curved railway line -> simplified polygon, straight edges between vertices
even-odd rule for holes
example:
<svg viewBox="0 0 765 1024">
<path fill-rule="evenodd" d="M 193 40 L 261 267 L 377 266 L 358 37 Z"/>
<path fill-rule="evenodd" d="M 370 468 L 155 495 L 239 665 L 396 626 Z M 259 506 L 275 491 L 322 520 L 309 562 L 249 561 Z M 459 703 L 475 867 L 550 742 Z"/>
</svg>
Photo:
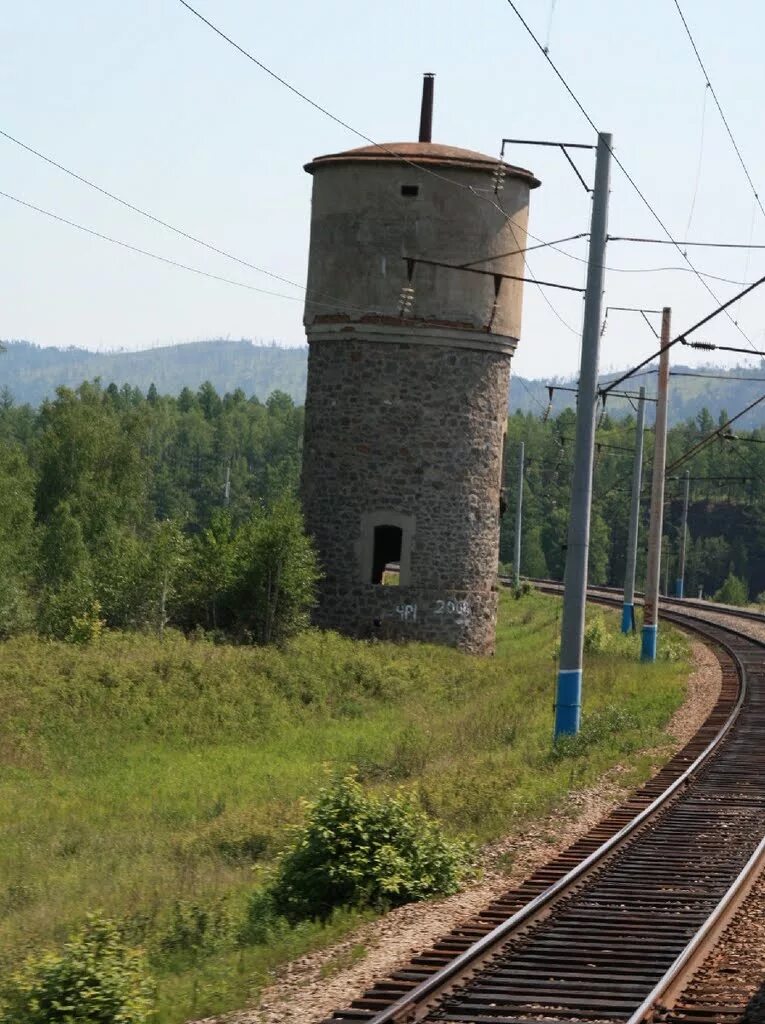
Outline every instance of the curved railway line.
<svg viewBox="0 0 765 1024">
<path fill-rule="evenodd" d="M 735 998 L 735 976 L 727 987 L 711 986 L 712 996 L 685 991 L 691 978 L 744 901 L 765 864 L 765 643 L 731 625 L 703 619 L 703 602 L 677 602 L 683 609 L 663 609 L 663 618 L 700 637 L 713 648 L 722 668 L 722 689 L 716 705 L 696 735 L 654 777 L 586 835 L 523 882 L 329 1018 L 326 1024 L 400 1024 L 414 1021 L 471 1024 L 535 1024 L 577 1021 L 637 1023 L 646 1020 L 733 1022 L 742 1020 L 746 998 Z M 604 590 L 590 594 L 599 603 L 621 605 L 620 597 Z M 728 617 L 765 619 L 755 613 L 737 614 L 721 609 Z M 554 592 L 557 585 L 537 580 L 539 588 Z"/>
</svg>

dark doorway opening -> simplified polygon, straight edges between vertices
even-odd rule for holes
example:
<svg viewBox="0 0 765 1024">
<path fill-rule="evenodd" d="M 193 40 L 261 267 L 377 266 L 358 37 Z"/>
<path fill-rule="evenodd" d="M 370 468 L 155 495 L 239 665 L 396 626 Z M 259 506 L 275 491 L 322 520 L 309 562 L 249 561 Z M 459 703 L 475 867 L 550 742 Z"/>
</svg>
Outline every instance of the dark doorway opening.
<svg viewBox="0 0 765 1024">
<path fill-rule="evenodd" d="M 388 525 L 379 525 L 374 528 L 374 543 L 372 565 L 372 574 L 371 583 L 378 584 L 382 583 L 385 566 L 389 563 L 399 563 L 401 558 L 403 530 L 399 527 Z"/>
</svg>

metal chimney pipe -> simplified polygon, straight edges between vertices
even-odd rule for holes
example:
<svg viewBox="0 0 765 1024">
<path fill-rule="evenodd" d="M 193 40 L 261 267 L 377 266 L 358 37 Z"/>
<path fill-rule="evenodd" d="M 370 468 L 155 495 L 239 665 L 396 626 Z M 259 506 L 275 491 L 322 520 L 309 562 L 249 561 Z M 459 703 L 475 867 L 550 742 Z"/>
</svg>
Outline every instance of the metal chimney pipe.
<svg viewBox="0 0 765 1024">
<path fill-rule="evenodd" d="M 423 80 L 419 135 L 419 142 L 432 142 L 432 130 L 434 87 L 434 73 L 425 73 Z"/>
</svg>

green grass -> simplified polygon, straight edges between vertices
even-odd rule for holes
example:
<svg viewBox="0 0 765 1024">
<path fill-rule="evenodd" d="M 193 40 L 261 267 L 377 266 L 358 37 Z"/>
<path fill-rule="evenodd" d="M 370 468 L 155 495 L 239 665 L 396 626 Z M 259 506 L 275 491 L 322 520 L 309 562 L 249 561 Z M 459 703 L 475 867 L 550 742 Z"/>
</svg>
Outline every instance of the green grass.
<svg viewBox="0 0 765 1024">
<path fill-rule="evenodd" d="M 0 857 L 0 973 L 27 949 L 60 942 L 89 910 L 99 909 L 119 920 L 130 938 L 147 946 L 160 984 L 160 1024 L 220 1011 L 253 999 L 271 971 L 286 960 L 341 936 L 361 918 L 356 911 L 341 912 L 326 927 L 311 923 L 271 933 L 259 944 L 235 943 L 249 895 L 288 841 L 290 825 L 300 821 L 304 804 L 334 773 L 356 767 L 363 783 L 377 787 L 408 786 L 448 830 L 485 841 L 523 827 L 525 821 L 561 807 L 570 788 L 588 784 L 616 762 L 629 766 L 634 784 L 649 775 L 652 764 L 638 752 L 661 742 L 661 729 L 681 700 L 687 671 L 685 640 L 676 640 L 680 661 L 638 665 L 636 641 L 600 637 L 586 666 L 585 726 L 582 738 L 553 752 L 551 738 L 559 600 L 531 593 L 517 601 L 504 594 L 496 657 L 479 659 L 438 647 L 355 642 L 332 634 L 306 633 L 281 650 L 226 647 L 169 633 L 163 641 L 131 634 L 109 634 L 89 648 L 22 638 L 0 645 L 0 817 L 4 823 Z"/>
</svg>

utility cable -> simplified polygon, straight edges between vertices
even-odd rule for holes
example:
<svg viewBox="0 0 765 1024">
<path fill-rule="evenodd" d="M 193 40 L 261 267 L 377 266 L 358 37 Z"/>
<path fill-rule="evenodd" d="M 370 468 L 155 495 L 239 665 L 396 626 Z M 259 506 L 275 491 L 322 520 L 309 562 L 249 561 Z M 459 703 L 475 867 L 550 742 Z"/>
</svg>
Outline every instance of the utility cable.
<svg viewBox="0 0 765 1024">
<path fill-rule="evenodd" d="M 11 142 L 76 180 L 135 213 L 188 240 L 249 269 L 289 285 L 307 293 L 307 289 L 301 284 L 267 269 L 254 264 L 192 234 L 135 205 L 69 168 L 17 138 L 0 129 L 0 136 Z M 310 292 L 315 296 L 330 299 L 334 302 L 343 302 L 339 298 L 318 292 Z M 346 308 L 362 308 L 345 305 Z"/>
<path fill-rule="evenodd" d="M 686 340 L 688 335 L 700 328 L 729 307 L 765 282 L 765 275 L 756 281 L 708 314 L 690 328 L 677 336 L 669 342 L 666 347 L 668 349 Z M 609 384 L 606 388 L 600 390 L 600 394 L 606 394 L 647 365 L 660 355 L 663 348 L 652 354 L 644 360 Z"/>
<path fill-rule="evenodd" d="M 547 305 L 558 320 L 568 331 L 578 336 L 582 333 L 572 326 L 560 313 L 545 291 L 540 283 L 536 278 L 525 255 L 522 255 L 524 265 L 529 276 Z M 515 230 L 515 222 L 498 200 L 492 204 L 502 213 L 505 218 L 517 248 L 521 249 Z"/>
<path fill-rule="evenodd" d="M 707 103 L 708 94 L 710 86 L 708 81 L 705 86 L 703 99 L 699 151 L 694 186 L 689 214 L 685 232 L 685 238 L 689 234 L 695 210 L 700 184 L 703 160 Z"/>
<path fill-rule="evenodd" d="M 206 17 L 186 0 L 178 0 L 178 2 L 222 39 L 269 76 L 305 102 L 340 126 L 373 146 L 420 171 L 473 193 L 494 191 L 493 187 L 481 188 L 471 186 L 447 177 L 406 158 L 383 144 L 379 143 L 338 116 L 303 92 L 261 61 Z"/>
<path fill-rule="evenodd" d="M 703 438 L 684 453 L 679 456 L 666 467 L 665 473 L 668 474 L 676 469 L 702 450 L 709 444 L 718 437 L 730 426 L 765 400 L 765 393 L 758 398 L 733 417 L 709 434 Z"/>
<path fill-rule="evenodd" d="M 577 240 L 588 237 L 589 232 L 580 232 L 578 234 L 548 242 L 541 242 L 537 244 L 523 248 L 517 248 L 507 252 L 496 254 L 478 259 L 470 262 L 459 264 L 460 269 L 466 269 L 477 266 L 479 264 L 505 258 L 510 256 L 522 254 L 543 248 L 553 248 L 562 243 Z M 561 250 L 556 250 L 567 256 L 571 255 Z"/>
<path fill-rule="evenodd" d="M 765 249 L 765 244 L 739 243 L 708 241 L 684 241 L 682 245 L 688 247 L 695 247 L 748 250 L 760 250 Z M 608 242 L 622 242 L 680 246 L 674 239 L 665 239 L 652 237 L 608 235 Z"/>
<path fill-rule="evenodd" d="M 510 226 L 516 246 L 521 249 L 513 227 L 515 221 L 498 203 L 480 193 L 494 193 L 494 188 L 483 188 L 467 185 L 438 173 L 424 166 L 406 158 L 368 136 L 337 116 L 279 75 L 219 28 L 185 0 L 177 1 L 221 38 L 263 71 L 294 94 L 339 125 L 375 147 L 417 170 L 457 187 L 464 189 L 480 199 L 484 199 L 500 210 Z M 546 294 L 539 288 L 540 292 L 558 320 L 572 333 L 579 334 L 577 330 L 567 323 Z M 524 256 L 524 262 L 530 277 L 534 280 L 534 275 Z M 536 238 L 526 230 L 526 234 Z M 542 243 L 542 239 L 534 239 Z"/>
<path fill-rule="evenodd" d="M 640 274 L 674 272 L 690 273 L 703 278 L 742 287 L 749 282 L 745 280 L 741 281 L 699 270 L 691 266 L 670 266 L 643 268 L 629 268 L 613 266 L 609 264 L 604 264 L 604 270 L 612 273 L 631 274 Z M 530 248 L 537 248 L 548 247 L 559 254 L 579 263 L 587 264 L 588 260 L 570 253 L 558 247 L 564 243 L 583 237 L 588 237 L 588 232 L 568 239 L 563 239 Z M 608 235 L 608 241 L 633 240 Z M 749 250 L 752 246 L 743 244 L 739 247 Z M 655 240 L 664 244 L 672 244 L 667 240 Z M 686 244 L 702 244 L 700 243 L 682 243 Z M 634 239 L 639 242 L 643 239 Z M 530 237 L 534 236 L 529 233 Z"/>
<path fill-rule="evenodd" d="M 666 235 L 670 244 L 674 245 L 696 275 L 703 286 L 716 302 L 721 302 L 714 291 L 695 267 L 674 237 L 658 213 L 620 159 L 611 149 L 611 156 L 650 213 Z M 514 0 L 506 0 L 525 29 L 577 107 L 594 131 L 598 133 L 597 126 L 565 78 L 544 48 L 535 34 L 520 12 Z M 726 316 L 751 346 L 751 341 L 744 331 L 727 310 L 726 304 Z"/>
<path fill-rule="evenodd" d="M 546 413 L 547 410 L 544 404 L 531 390 L 523 378 L 519 376 L 511 377 L 511 384 L 514 379 L 522 386 L 532 400 Z"/>
<path fill-rule="evenodd" d="M 0 196 L 58 222 L 65 224 L 89 235 L 170 266 L 178 268 L 197 275 L 258 293 L 299 302 L 305 301 L 313 305 L 337 309 L 336 304 L 324 303 L 301 297 L 267 290 L 239 281 L 205 271 L 139 247 L 105 234 L 35 205 L 6 192 L 0 190 Z"/>
<path fill-rule="evenodd" d="M 739 458 L 748 468 L 752 477 L 761 483 L 765 483 L 765 480 L 761 474 L 754 467 L 751 463 L 748 458 L 746 458 L 740 450 L 734 446 L 732 449 L 733 454 Z"/>
<path fill-rule="evenodd" d="M 724 381 L 728 380 L 736 382 L 760 382 L 765 383 L 765 377 L 751 377 L 723 374 L 715 374 L 699 372 L 683 371 L 670 371 L 670 376 L 709 379 L 720 381 Z M 654 373 L 659 372 L 656 370 L 651 370 L 647 373 Z"/>
<path fill-rule="evenodd" d="M 678 1 L 673 0 L 705 80 L 706 84 L 709 89 L 739 161 L 761 212 L 765 215 L 765 210 L 751 176 L 718 98 L 691 31 Z"/>
</svg>

